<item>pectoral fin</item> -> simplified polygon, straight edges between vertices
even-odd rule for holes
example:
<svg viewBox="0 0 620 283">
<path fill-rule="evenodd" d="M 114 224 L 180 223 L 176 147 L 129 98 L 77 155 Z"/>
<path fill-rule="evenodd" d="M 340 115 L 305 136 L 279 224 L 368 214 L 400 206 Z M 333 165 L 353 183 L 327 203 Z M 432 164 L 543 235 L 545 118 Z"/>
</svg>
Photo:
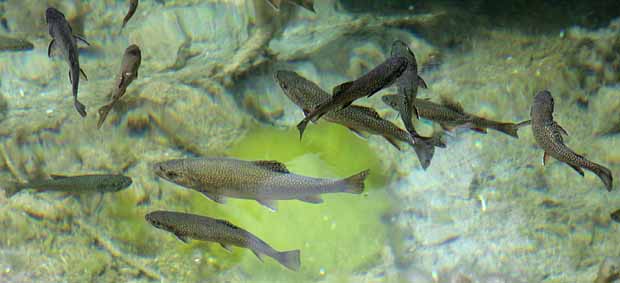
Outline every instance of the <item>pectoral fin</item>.
<svg viewBox="0 0 620 283">
<path fill-rule="evenodd" d="M 260 253 L 254 250 L 252 250 L 252 251 L 261 262 L 263 262 L 263 259 Z"/>
<path fill-rule="evenodd" d="M 364 134 L 356 129 L 351 127 L 347 127 L 349 130 L 359 137 L 365 139 L 367 138 L 367 135 Z"/>
<path fill-rule="evenodd" d="M 268 208 L 273 212 L 276 212 L 277 210 L 277 203 L 273 200 L 257 199 L 256 201 L 260 203 L 262 205 Z"/>
<path fill-rule="evenodd" d="M 48 57 L 52 57 L 52 51 L 54 47 L 55 40 L 53 39 L 52 39 L 49 44 L 48 49 Z"/>
<path fill-rule="evenodd" d="M 547 152 L 545 151 L 543 155 L 543 166 L 544 166 L 548 163 L 549 159 L 549 156 Z"/>
<path fill-rule="evenodd" d="M 230 246 L 226 244 L 222 243 L 220 243 L 221 247 L 228 251 L 228 252 L 232 253 L 232 250 Z"/>
<path fill-rule="evenodd" d="M 202 194 L 213 201 L 218 202 L 216 203 L 224 204 L 226 203 L 226 199 L 224 196 L 220 196 L 216 195 L 206 192 L 201 192 Z"/>
<path fill-rule="evenodd" d="M 568 136 L 568 135 L 567 131 L 560 126 L 557 122 L 554 122 L 554 125 L 558 131 L 562 134 L 566 136 Z"/>
<path fill-rule="evenodd" d="M 349 81 L 336 86 L 336 87 L 333 88 L 332 92 L 332 96 L 335 97 L 341 95 L 353 85 L 353 82 Z"/>
<path fill-rule="evenodd" d="M 569 164 L 567 162 L 567 164 L 580 174 L 583 178 L 584 176 L 584 171 L 579 167 L 575 165 Z"/>
<path fill-rule="evenodd" d="M 83 37 L 76 35 L 74 35 L 74 37 L 75 39 L 84 43 L 89 46 L 90 46 L 90 43 L 83 38 Z"/>
<path fill-rule="evenodd" d="M 428 88 L 426 82 L 419 76 L 417 77 L 418 81 L 418 86 L 422 88 L 426 89 Z"/>
<path fill-rule="evenodd" d="M 79 68 L 80 73 L 87 82 L 88 78 L 84 71 L 82 71 L 84 70 L 80 68 L 80 70 Z"/>
<path fill-rule="evenodd" d="M 399 145 L 398 146 L 398 142 L 391 138 L 386 136 L 384 136 L 385 139 L 397 149 L 400 151 L 401 149 Z"/>
<path fill-rule="evenodd" d="M 299 198 L 298 199 L 305 202 L 312 203 L 316 204 L 324 202 L 323 201 L 323 199 L 319 196 L 321 195 L 314 195 L 310 196 L 306 196 Z"/>
<path fill-rule="evenodd" d="M 183 242 L 187 244 L 189 243 L 189 237 L 183 235 L 177 234 L 179 233 L 174 233 L 177 238 L 178 239 Z"/>
</svg>

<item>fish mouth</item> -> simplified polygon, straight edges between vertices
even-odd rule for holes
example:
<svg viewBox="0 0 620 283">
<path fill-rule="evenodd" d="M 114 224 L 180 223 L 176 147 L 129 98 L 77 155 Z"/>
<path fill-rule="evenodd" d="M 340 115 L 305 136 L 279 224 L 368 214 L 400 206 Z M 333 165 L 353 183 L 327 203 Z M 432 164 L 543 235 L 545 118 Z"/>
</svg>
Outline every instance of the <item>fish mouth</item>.
<svg viewBox="0 0 620 283">
<path fill-rule="evenodd" d="M 50 20 L 55 20 L 64 18 L 64 14 L 58 10 L 52 7 L 48 7 L 46 10 L 46 21 L 49 23 Z"/>
</svg>

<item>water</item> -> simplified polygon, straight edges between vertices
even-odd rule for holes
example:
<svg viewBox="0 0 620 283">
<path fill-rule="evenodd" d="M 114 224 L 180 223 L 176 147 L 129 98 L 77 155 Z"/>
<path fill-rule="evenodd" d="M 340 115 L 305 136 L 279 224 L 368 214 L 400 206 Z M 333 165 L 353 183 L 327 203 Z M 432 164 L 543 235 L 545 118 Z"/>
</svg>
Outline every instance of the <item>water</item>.
<svg viewBox="0 0 620 283">
<path fill-rule="evenodd" d="M 23 191 L 10 198 L 0 193 L 0 282 L 485 282 L 614 282 L 598 276 L 600 267 L 617 266 L 620 253 L 619 225 L 609 215 L 620 207 L 617 190 L 607 192 L 597 176 L 587 171 L 583 179 L 569 167 L 553 159 L 543 167 L 541 150 L 528 127 L 519 129 L 517 139 L 490 129 L 486 135 L 461 128 L 446 133 L 446 148 L 437 148 L 430 167 L 423 171 L 411 147 L 403 143 L 401 152 L 377 135 L 360 138 L 343 126 L 323 121 L 309 125 L 301 142 L 295 126 L 304 113 L 285 96 L 273 76 L 276 70 L 293 70 L 330 92 L 335 85 L 359 77 L 388 58 L 393 40 L 405 41 L 416 55 L 421 75 L 429 86 L 417 95 L 439 103 L 444 96 L 460 103 L 466 112 L 498 121 L 517 122 L 528 119 L 533 98 L 538 90 L 549 89 L 555 98 L 555 120 L 569 133 L 564 142 L 576 152 L 617 172 L 620 159 L 617 110 L 620 93 L 620 8 L 616 2 L 506 1 L 315 1 L 316 14 L 285 2 L 278 13 L 262 0 L 178 1 L 143 1 L 121 34 L 119 30 L 129 5 L 124 1 L 103 1 L 47 1 L 67 15 L 75 33 L 83 35 L 92 45 L 81 49 L 80 62 L 89 79 L 80 81 L 79 98 L 87 106 L 88 116 L 82 119 L 73 107 L 65 60 L 47 57 L 48 36 L 42 1 L 0 1 L 0 56 L 0 187 L 49 175 L 124 174 L 134 179 L 129 189 L 105 195 L 98 208 L 99 194 L 72 196 L 63 193 Z M 169 159 L 202 156 L 226 156 L 246 160 L 279 160 L 296 174 L 325 178 L 343 178 L 370 168 L 364 194 L 325 194 L 320 205 L 293 200 L 280 202 L 275 213 L 251 200 L 229 199 L 226 204 L 215 203 L 199 193 L 156 177 L 151 168 L 152 163 Z M 278 250 L 301 249 L 301 271 L 290 271 L 266 256 L 262 263 L 248 249 L 233 247 L 231 254 L 216 243 L 193 240 L 188 244 L 146 222 L 143 215 L 156 210 L 170 210 L 221 218 L 253 233 Z M 97 109 L 109 101 L 125 47 L 136 43 L 143 52 L 138 76 L 98 130 Z M 382 95 L 394 93 L 397 88 L 389 88 L 372 97 L 359 99 L 354 104 L 368 106 L 402 128 L 400 117 L 380 100 Z M 425 136 L 444 131 L 436 124 L 422 119 L 413 124 Z M 30 50 L 7 50 L 24 48 L 23 39 L 35 46 Z"/>
</svg>

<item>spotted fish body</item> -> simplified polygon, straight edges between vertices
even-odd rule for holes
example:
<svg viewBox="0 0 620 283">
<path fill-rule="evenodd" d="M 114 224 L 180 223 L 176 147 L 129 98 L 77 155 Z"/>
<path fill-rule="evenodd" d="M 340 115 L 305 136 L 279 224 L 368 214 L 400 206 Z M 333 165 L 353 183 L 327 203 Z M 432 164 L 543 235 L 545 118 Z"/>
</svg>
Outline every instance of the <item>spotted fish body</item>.
<svg viewBox="0 0 620 283">
<path fill-rule="evenodd" d="M 13 184 L 7 187 L 6 193 L 9 197 L 24 189 L 33 189 L 38 192 L 53 191 L 76 193 L 92 193 L 97 192 L 102 193 L 119 191 L 128 187 L 132 184 L 132 179 L 123 175 L 107 174 L 95 175 L 66 176 L 56 175 L 52 175 L 50 180 L 35 181 L 21 184 Z"/>
<path fill-rule="evenodd" d="M 353 81 L 346 82 L 333 88 L 333 94 L 330 100 L 322 103 L 312 110 L 306 116 L 297 126 L 301 137 L 309 121 L 315 122 L 328 112 L 338 109 L 343 109 L 349 106 L 356 100 L 363 97 L 369 97 L 382 89 L 391 85 L 400 77 L 407 67 L 407 59 L 403 57 L 390 57 L 387 60 L 359 78 Z"/>
<path fill-rule="evenodd" d="M 590 171 L 596 174 L 604 184 L 607 190 L 611 191 L 613 181 L 611 171 L 607 168 L 591 161 L 573 151 L 564 144 L 563 135 L 567 134 L 565 130 L 553 119 L 554 103 L 553 97 L 549 91 L 544 90 L 537 93 L 534 99 L 534 102 L 531 108 L 531 121 L 533 134 L 537 143 L 544 151 L 543 163 L 545 163 L 549 156 L 569 165 L 581 175 L 584 175 L 582 168 Z"/>
<path fill-rule="evenodd" d="M 435 146 L 440 147 L 446 147 L 438 138 L 433 137 L 429 138 L 416 135 L 413 136 L 401 129 L 391 122 L 380 117 L 378 113 L 372 108 L 354 105 L 352 105 L 344 109 L 331 111 L 325 114 L 325 119 L 330 122 L 340 124 L 348 128 L 359 136 L 364 136 L 364 132 L 382 136 L 399 150 L 400 148 L 397 141 L 405 142 L 413 147 L 423 168 L 426 169 L 429 165 L 434 154 Z M 297 106 L 304 110 L 311 109 L 324 102 L 329 100 L 330 95 L 313 82 L 308 80 L 296 73 L 291 71 L 277 71 L 274 76 L 275 79 L 287 97 L 293 101 Z"/>
<path fill-rule="evenodd" d="M 442 104 L 435 103 L 425 99 L 415 99 L 414 104 L 420 117 L 429 120 L 439 123 L 443 128 L 448 129 L 459 127 L 465 127 L 481 133 L 486 133 L 487 129 L 493 129 L 504 133 L 514 138 L 518 138 L 518 129 L 529 124 L 530 120 L 517 123 L 503 122 L 498 122 L 473 115 L 465 112 L 460 104 L 456 103 L 445 98 L 442 98 Z M 381 98 L 384 103 L 398 111 L 403 104 L 403 98 L 398 95 L 386 95 Z"/>
<path fill-rule="evenodd" d="M 86 107 L 78 99 L 78 91 L 80 76 L 81 73 L 86 77 L 83 71 L 80 67 L 77 43 L 78 39 L 88 44 L 84 39 L 73 35 L 71 26 L 70 26 L 63 13 L 56 9 L 49 6 L 46 11 L 46 21 L 48 25 L 49 33 L 52 38 L 48 48 L 48 55 L 50 58 L 52 54 L 52 50 L 60 50 L 70 67 L 69 76 L 72 87 L 72 91 L 74 99 L 74 106 L 79 114 L 83 117 L 87 116 Z"/>
<path fill-rule="evenodd" d="M 230 251 L 230 245 L 250 249 L 258 258 L 262 260 L 261 255 L 266 255 L 274 259 L 284 266 L 292 270 L 296 271 L 300 269 L 300 251 L 296 250 L 280 252 L 275 250 L 268 244 L 251 233 L 225 220 L 184 213 L 167 211 L 156 211 L 148 213 L 144 218 L 155 227 L 172 233 L 180 240 L 186 243 L 191 239 L 214 242 L 218 243 L 224 248 Z"/>
<path fill-rule="evenodd" d="M 341 180 L 333 179 L 325 179 L 302 176 L 289 172 L 285 165 L 276 161 L 247 161 L 230 158 L 189 158 L 165 161 L 154 164 L 153 169 L 156 175 L 174 183 L 200 192 L 209 198 L 219 203 L 225 203 L 226 197 L 256 200 L 261 204 L 275 211 L 276 207 L 275 200 L 288 200 L 295 199 L 312 203 L 322 203 L 320 195 L 327 193 L 348 193 L 359 194 L 363 192 L 364 186 L 364 181 L 368 174 L 368 169 L 355 175 Z"/>
</svg>

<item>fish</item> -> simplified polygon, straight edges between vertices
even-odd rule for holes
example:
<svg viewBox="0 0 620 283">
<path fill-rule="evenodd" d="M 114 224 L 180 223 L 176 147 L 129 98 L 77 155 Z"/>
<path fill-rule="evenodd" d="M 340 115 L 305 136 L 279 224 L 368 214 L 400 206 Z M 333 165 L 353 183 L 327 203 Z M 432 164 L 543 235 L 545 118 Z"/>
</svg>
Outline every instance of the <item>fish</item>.
<svg viewBox="0 0 620 283">
<path fill-rule="evenodd" d="M 156 175 L 168 181 L 199 192 L 217 203 L 224 204 L 227 197 L 256 200 L 257 202 L 273 211 L 277 210 L 276 200 L 285 200 L 296 199 L 310 203 L 322 203 L 321 194 L 332 193 L 344 193 L 361 194 L 364 189 L 364 182 L 370 170 L 366 170 L 342 180 L 314 178 L 291 173 L 284 164 L 273 160 L 248 161 L 230 158 L 188 158 L 158 162 L 153 165 L 153 170 Z"/>
<path fill-rule="evenodd" d="M 7 197 L 11 197 L 17 193 L 25 189 L 33 189 L 37 192 L 45 192 L 50 191 L 74 193 L 93 193 L 97 192 L 102 193 L 119 191 L 129 187 L 132 183 L 132 178 L 123 175 L 109 174 L 95 174 L 93 175 L 80 175 L 76 176 L 50 175 L 51 179 L 45 180 L 37 180 L 25 183 L 10 183 L 5 189 L 5 193 Z"/>
<path fill-rule="evenodd" d="M 576 153 L 565 145 L 563 139 L 563 135 L 568 135 L 567 131 L 562 128 L 553 118 L 554 106 L 554 100 L 551 94 L 548 90 L 542 90 L 537 93 L 531 108 L 531 126 L 533 134 L 537 144 L 544 150 L 543 161 L 543 165 L 546 164 L 550 156 L 570 166 L 582 176 L 584 176 L 584 172 L 582 168 L 592 172 L 600 178 L 608 191 L 612 190 L 613 180 L 611 171 L 607 168 L 599 164 L 595 163 Z"/>
<path fill-rule="evenodd" d="M 155 227 L 173 234 L 181 241 L 188 244 L 190 239 L 214 242 L 218 243 L 225 249 L 230 252 L 231 246 L 235 246 L 249 249 L 257 256 L 260 261 L 263 261 L 262 254 L 274 259 L 287 268 L 294 271 L 298 271 L 301 267 L 300 256 L 300 250 L 280 251 L 273 249 L 270 245 L 251 233 L 233 224 L 226 220 L 185 213 L 169 211 L 153 211 L 145 215 L 145 220 Z"/>
<path fill-rule="evenodd" d="M 139 3 L 139 0 L 129 0 L 129 9 L 123 20 L 123 22 L 120 31 L 122 31 L 130 19 L 132 18 L 136 11 Z"/>
<path fill-rule="evenodd" d="M 108 114 L 114 105 L 125 93 L 127 88 L 138 76 L 138 72 L 141 62 L 141 51 L 138 45 L 132 44 L 125 50 L 121 64 L 120 71 L 115 84 L 111 92 L 112 101 L 109 103 L 103 106 L 98 110 L 99 118 L 96 128 L 100 128 L 105 120 Z"/>
<path fill-rule="evenodd" d="M 280 9 L 281 3 L 286 2 L 292 3 L 299 6 L 304 8 L 314 13 L 316 13 L 315 9 L 314 8 L 314 0 L 265 0 L 277 11 L 281 10 Z"/>
<path fill-rule="evenodd" d="M 401 129 L 391 122 L 383 118 L 373 109 L 368 107 L 352 105 L 342 110 L 333 110 L 325 114 L 325 119 L 329 122 L 336 123 L 344 126 L 360 137 L 365 137 L 364 132 L 381 136 L 400 151 L 401 149 L 397 142 L 404 142 L 413 147 L 423 169 L 429 168 L 436 147 L 446 147 L 439 137 L 424 137 L 417 135 L 412 135 Z M 330 95 L 313 82 L 292 71 L 280 70 L 275 72 L 274 78 L 286 96 L 294 103 L 303 110 L 311 109 L 324 102 L 330 100 Z"/>
<path fill-rule="evenodd" d="M 445 97 L 441 97 L 441 103 L 435 103 L 427 99 L 414 99 L 414 104 L 420 117 L 440 124 L 444 129 L 449 130 L 456 128 L 468 128 L 480 133 L 486 134 L 488 129 L 493 129 L 518 139 L 518 129 L 530 124 L 530 120 L 515 123 L 494 121 L 466 113 L 460 104 Z M 395 110 L 400 112 L 400 108 L 403 107 L 405 98 L 400 95 L 391 94 L 382 96 L 383 102 Z"/>
<path fill-rule="evenodd" d="M 411 134 L 415 135 L 416 131 L 413 125 L 413 118 L 412 111 L 418 119 L 419 118 L 419 114 L 415 105 L 415 101 L 418 91 L 418 87 L 427 88 L 427 84 L 418 74 L 417 62 L 414 54 L 407 45 L 407 44 L 400 40 L 397 40 L 393 42 L 391 49 L 391 56 L 396 57 L 400 56 L 408 59 L 407 67 L 401 76 L 397 79 L 396 84 L 398 88 L 398 94 L 403 97 L 403 105 L 398 110 L 406 130 Z"/>
<path fill-rule="evenodd" d="M 86 117 L 87 114 L 85 105 L 78 100 L 78 91 L 80 75 L 81 74 L 87 79 L 86 75 L 80 67 L 78 50 L 77 45 L 77 40 L 81 41 L 88 45 L 90 45 L 85 39 L 72 33 L 72 29 L 65 17 L 63 13 L 52 7 L 46 9 L 46 21 L 48 25 L 49 35 L 53 38 L 48 47 L 48 57 L 52 57 L 52 50 L 59 49 L 62 53 L 63 57 L 67 60 L 70 68 L 69 74 L 69 78 L 72 85 L 72 91 L 74 99 L 74 105 L 76 110 L 82 117 Z"/>
<path fill-rule="evenodd" d="M 370 97 L 382 89 L 391 85 L 406 70 L 409 61 L 403 57 L 391 57 L 373 69 L 356 80 L 343 83 L 333 88 L 332 92 L 332 96 L 329 101 L 323 102 L 314 109 L 305 112 L 305 117 L 297 126 L 301 137 L 309 121 L 315 122 L 328 112 L 337 109 L 343 109 L 349 106 L 356 100 L 365 96 Z"/>
<path fill-rule="evenodd" d="M 620 209 L 616 210 L 610 214 L 611 219 L 616 222 L 619 223 L 620 223 Z"/>
</svg>

